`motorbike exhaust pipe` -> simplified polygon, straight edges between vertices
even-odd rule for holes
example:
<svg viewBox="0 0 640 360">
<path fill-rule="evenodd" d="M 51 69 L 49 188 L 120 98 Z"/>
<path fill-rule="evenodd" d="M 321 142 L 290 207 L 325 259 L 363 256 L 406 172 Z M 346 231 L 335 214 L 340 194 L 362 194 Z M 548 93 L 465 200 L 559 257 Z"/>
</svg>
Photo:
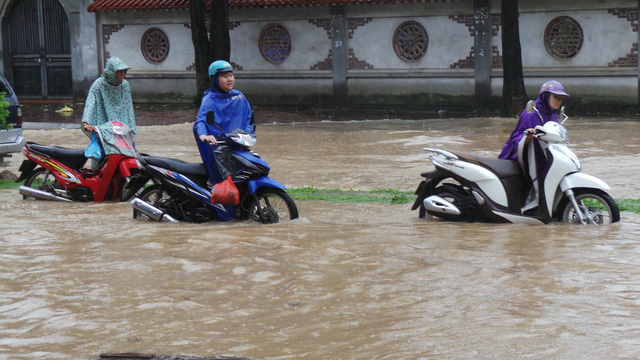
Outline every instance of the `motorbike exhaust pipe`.
<svg viewBox="0 0 640 360">
<path fill-rule="evenodd" d="M 437 212 L 446 214 L 457 215 L 461 214 L 460 210 L 455 205 L 439 196 L 435 195 L 431 195 L 423 200 L 423 204 L 427 211 Z"/>
<path fill-rule="evenodd" d="M 19 187 L 19 193 L 24 196 L 28 197 L 32 197 L 36 199 L 43 200 L 63 201 L 67 202 L 71 202 L 71 200 L 63 197 L 59 196 L 40 190 L 29 187 L 23 185 Z"/>
<path fill-rule="evenodd" d="M 170 222 L 179 222 L 169 215 L 163 212 L 159 209 L 138 198 L 134 198 L 130 203 L 130 204 L 135 210 L 139 211 L 155 221 Z"/>
</svg>

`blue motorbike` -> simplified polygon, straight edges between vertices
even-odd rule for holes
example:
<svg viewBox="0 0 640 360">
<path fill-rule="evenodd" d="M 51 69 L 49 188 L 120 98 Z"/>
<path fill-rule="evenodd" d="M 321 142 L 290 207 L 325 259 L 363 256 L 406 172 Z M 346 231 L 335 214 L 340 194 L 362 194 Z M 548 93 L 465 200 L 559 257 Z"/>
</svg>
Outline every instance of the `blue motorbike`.
<svg viewBox="0 0 640 360">
<path fill-rule="evenodd" d="M 215 155 L 228 171 L 229 175 L 239 194 L 239 201 L 234 205 L 212 202 L 212 194 L 216 185 L 211 183 L 205 164 L 201 163 L 189 163 L 176 159 L 139 154 L 138 159 L 141 168 L 152 181 L 149 186 L 133 199 L 130 203 L 134 209 L 133 218 L 170 222 L 179 221 L 198 222 L 215 221 L 228 221 L 234 219 L 250 219 L 263 223 L 275 223 L 285 220 L 292 220 L 298 217 L 297 205 L 287 192 L 285 186 L 268 176 L 270 168 L 267 162 L 250 148 L 257 142 L 255 135 L 238 129 L 228 133 L 224 133 L 217 137 L 218 145 Z"/>
</svg>

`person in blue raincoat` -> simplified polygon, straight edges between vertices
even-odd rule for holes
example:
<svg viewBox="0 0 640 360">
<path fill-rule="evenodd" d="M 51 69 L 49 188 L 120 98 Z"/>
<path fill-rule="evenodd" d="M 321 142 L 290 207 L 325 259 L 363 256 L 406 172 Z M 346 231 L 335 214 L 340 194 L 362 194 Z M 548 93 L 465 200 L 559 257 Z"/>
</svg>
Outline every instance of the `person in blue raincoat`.
<svg viewBox="0 0 640 360">
<path fill-rule="evenodd" d="M 229 175 L 226 169 L 218 160 L 216 153 L 217 143 L 216 136 L 237 129 L 242 129 L 253 134 L 255 130 L 252 119 L 252 112 L 249 102 L 241 92 L 233 88 L 235 84 L 232 66 L 227 61 L 217 60 L 210 64 L 208 71 L 211 82 L 211 87 L 205 91 L 193 128 L 194 134 L 200 154 L 213 184 L 223 181 Z M 213 111 L 215 116 L 215 125 L 207 124 L 207 115 L 208 111 Z"/>
<path fill-rule="evenodd" d="M 544 203 L 538 190 L 542 187 L 548 168 L 546 158 L 538 141 L 533 136 L 535 132 L 534 127 L 550 121 L 558 122 L 556 112 L 561 106 L 564 99 L 569 97 L 562 84 L 554 80 L 546 82 L 541 86 L 538 97 L 534 103 L 538 111 L 528 112 L 523 109 L 515 129 L 505 143 L 498 157 L 502 159 L 510 159 L 517 160 L 531 181 L 531 189 L 521 212 L 535 214 L 539 203 Z"/>
<path fill-rule="evenodd" d="M 90 88 L 85 102 L 82 119 L 82 129 L 90 138 L 92 132 L 99 132 L 105 155 L 116 153 L 135 156 L 135 149 L 129 149 L 117 146 L 117 141 L 113 138 L 118 134 L 114 134 L 110 125 L 110 121 L 118 121 L 129 127 L 131 131 L 131 137 L 135 136 L 137 132 L 130 86 L 125 79 L 126 73 L 129 68 L 119 57 L 109 57 L 102 76 L 95 80 Z"/>
</svg>

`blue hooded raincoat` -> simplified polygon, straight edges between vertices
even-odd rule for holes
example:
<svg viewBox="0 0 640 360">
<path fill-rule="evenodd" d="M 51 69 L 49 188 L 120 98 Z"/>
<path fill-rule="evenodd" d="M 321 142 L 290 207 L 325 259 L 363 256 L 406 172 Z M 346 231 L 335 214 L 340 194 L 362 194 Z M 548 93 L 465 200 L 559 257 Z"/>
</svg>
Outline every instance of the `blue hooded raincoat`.
<svg viewBox="0 0 640 360">
<path fill-rule="evenodd" d="M 197 117 L 193 127 L 193 131 L 202 160 L 206 168 L 212 183 L 216 184 L 226 179 L 229 174 L 227 169 L 218 160 L 216 153 L 220 151 L 217 146 L 203 143 L 198 136 L 203 135 L 212 135 L 216 136 L 237 129 L 241 129 L 254 134 L 255 128 L 252 122 L 252 112 L 249 103 L 244 95 L 240 91 L 233 89 L 228 92 L 221 90 L 216 77 L 212 83 L 212 87 L 205 91 Z M 218 220 L 223 221 L 227 221 L 233 218 L 233 205 L 223 205 L 226 211 L 225 215 L 219 215 Z M 209 111 L 213 111 L 215 115 L 215 125 L 209 125 L 206 120 L 206 116 Z M 222 152 L 218 155 L 223 159 L 228 156 Z"/>
<path fill-rule="evenodd" d="M 228 174 L 225 174 L 225 170 L 220 168 L 215 156 L 215 151 L 217 147 L 202 142 L 199 137 L 201 135 L 212 135 L 216 136 L 237 129 L 241 129 L 254 134 L 254 127 L 251 120 L 252 111 L 249 103 L 244 95 L 240 91 L 233 89 L 228 93 L 221 90 L 216 91 L 215 86 L 205 91 L 197 117 L 193 127 L 194 134 L 200 154 L 211 179 L 214 184 L 225 180 Z M 213 111 L 215 115 L 215 125 L 209 125 L 206 121 L 206 116 L 209 111 Z"/>
</svg>

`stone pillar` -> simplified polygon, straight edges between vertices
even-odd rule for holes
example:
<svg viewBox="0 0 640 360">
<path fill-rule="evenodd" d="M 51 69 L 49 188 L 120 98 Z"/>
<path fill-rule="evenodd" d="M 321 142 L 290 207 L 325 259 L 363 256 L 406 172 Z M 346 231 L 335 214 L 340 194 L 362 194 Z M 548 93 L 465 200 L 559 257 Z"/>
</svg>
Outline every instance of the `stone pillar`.
<svg viewBox="0 0 640 360">
<path fill-rule="evenodd" d="M 492 35 L 491 30 L 491 17 L 489 9 L 489 0 L 473 0 L 474 22 L 474 58 L 475 80 L 475 93 L 476 105 L 480 107 L 488 107 L 491 96 L 491 85 L 490 74 L 492 62 L 492 58 L 491 39 Z"/>
<path fill-rule="evenodd" d="M 346 105 L 347 99 L 347 82 L 348 56 L 347 31 L 347 22 L 345 14 L 345 9 L 342 4 L 337 6 L 332 6 L 330 10 L 331 32 L 331 48 L 332 58 L 333 80 L 333 105 L 337 108 L 342 108 Z"/>
<path fill-rule="evenodd" d="M 92 83 L 101 73 L 102 69 L 99 69 L 98 56 L 97 35 L 97 23 L 96 19 L 97 13 L 90 13 L 85 10 L 92 0 L 82 0 L 78 2 L 78 8 L 68 11 L 68 16 L 70 31 L 72 72 L 73 98 L 74 102 L 84 102 L 87 93 Z"/>
</svg>

